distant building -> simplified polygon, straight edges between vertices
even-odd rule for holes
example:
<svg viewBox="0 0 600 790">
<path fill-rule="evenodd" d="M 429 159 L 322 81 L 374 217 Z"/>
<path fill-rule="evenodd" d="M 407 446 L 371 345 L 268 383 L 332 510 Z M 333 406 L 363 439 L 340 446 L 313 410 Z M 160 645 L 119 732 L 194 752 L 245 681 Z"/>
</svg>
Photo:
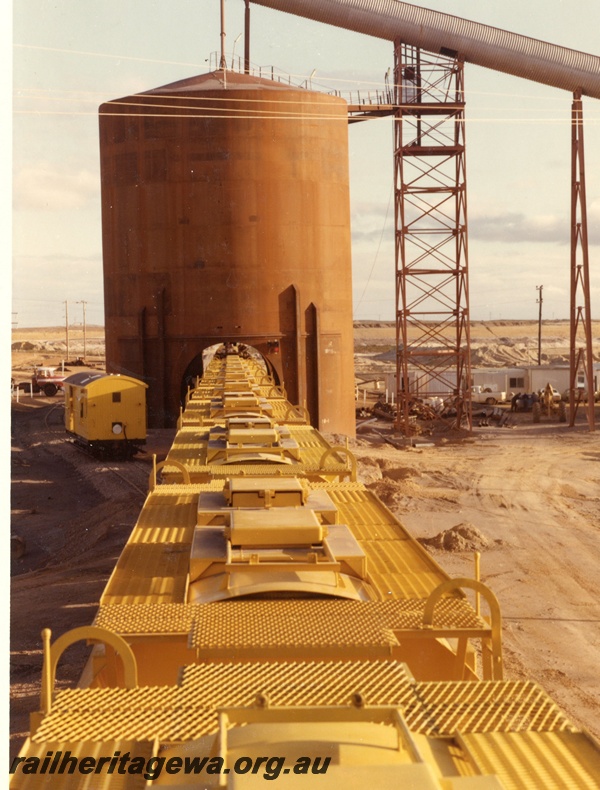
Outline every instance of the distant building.
<svg viewBox="0 0 600 790">
<path fill-rule="evenodd" d="M 487 388 L 492 392 L 506 392 L 508 397 L 517 392 L 532 392 L 541 390 L 549 383 L 562 394 L 569 389 L 570 381 L 570 375 L 569 366 L 564 364 L 551 365 L 493 368 L 471 368 L 472 384 Z M 423 377 L 423 371 L 409 371 L 409 388 L 418 397 L 439 394 L 439 384 L 434 380 L 428 380 Z M 385 374 L 385 386 L 391 392 L 396 392 L 396 372 Z M 594 368 L 594 392 L 599 391 L 600 369 L 600 363 L 595 363 Z M 588 385 L 581 370 L 578 375 L 577 387 L 586 390 Z"/>
</svg>

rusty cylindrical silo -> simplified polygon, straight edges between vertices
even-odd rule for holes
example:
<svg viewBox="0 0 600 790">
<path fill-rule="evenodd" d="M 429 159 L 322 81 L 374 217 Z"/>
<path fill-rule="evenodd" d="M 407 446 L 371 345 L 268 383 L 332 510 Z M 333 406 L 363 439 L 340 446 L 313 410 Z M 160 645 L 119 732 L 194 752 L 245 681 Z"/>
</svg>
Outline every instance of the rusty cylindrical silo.
<svg viewBox="0 0 600 790">
<path fill-rule="evenodd" d="M 287 390 L 289 400 L 308 407 L 314 425 L 325 431 L 354 435 L 354 399 L 349 189 L 346 103 L 341 99 L 242 74 L 218 71 L 101 105 L 100 112 L 103 241 L 107 370 L 126 373 L 147 381 L 150 426 L 173 426 L 186 382 L 202 372 L 202 350 L 220 341 L 242 342 L 257 348 Z"/>
</svg>

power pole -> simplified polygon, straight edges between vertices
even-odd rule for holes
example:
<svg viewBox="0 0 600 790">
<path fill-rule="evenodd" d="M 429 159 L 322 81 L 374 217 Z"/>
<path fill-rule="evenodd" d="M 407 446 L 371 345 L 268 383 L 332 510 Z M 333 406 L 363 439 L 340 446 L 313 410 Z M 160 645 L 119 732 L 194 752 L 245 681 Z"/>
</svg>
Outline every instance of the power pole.
<svg viewBox="0 0 600 790">
<path fill-rule="evenodd" d="M 220 64 L 219 68 L 225 71 L 226 69 L 225 44 L 225 39 L 226 35 L 225 28 L 225 4 L 224 0 L 221 0 L 220 7 L 221 31 L 221 51 Z"/>
<path fill-rule="evenodd" d="M 69 349 L 69 333 L 68 310 L 68 301 L 65 301 L 65 317 L 66 339 L 66 357 L 68 362 L 70 354 Z"/>
<path fill-rule="evenodd" d="M 245 11 L 244 44 L 244 73 L 249 74 L 250 72 L 250 9 L 249 0 L 245 0 Z"/>
<path fill-rule="evenodd" d="M 539 298 L 536 300 L 539 305 L 538 334 L 538 366 L 541 366 L 541 343 L 542 321 L 542 310 L 543 298 L 542 294 L 543 290 L 543 285 L 536 286 L 536 288 L 539 292 Z"/>
<path fill-rule="evenodd" d="M 85 361 L 86 355 L 86 307 L 87 301 L 83 300 L 76 303 L 82 304 L 83 312 L 83 358 Z"/>
</svg>

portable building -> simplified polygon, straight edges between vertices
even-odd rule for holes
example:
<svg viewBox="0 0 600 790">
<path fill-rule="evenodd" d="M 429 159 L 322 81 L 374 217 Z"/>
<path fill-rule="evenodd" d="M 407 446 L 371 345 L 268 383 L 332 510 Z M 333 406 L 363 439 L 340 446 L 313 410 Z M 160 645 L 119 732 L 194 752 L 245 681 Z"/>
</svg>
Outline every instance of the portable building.
<svg viewBox="0 0 600 790">
<path fill-rule="evenodd" d="M 529 372 L 528 368 L 522 367 L 508 367 L 504 368 L 472 368 L 471 372 L 473 385 L 480 386 L 485 389 L 489 389 L 493 392 L 506 392 L 508 396 L 510 393 L 525 392 L 529 391 Z"/>
</svg>

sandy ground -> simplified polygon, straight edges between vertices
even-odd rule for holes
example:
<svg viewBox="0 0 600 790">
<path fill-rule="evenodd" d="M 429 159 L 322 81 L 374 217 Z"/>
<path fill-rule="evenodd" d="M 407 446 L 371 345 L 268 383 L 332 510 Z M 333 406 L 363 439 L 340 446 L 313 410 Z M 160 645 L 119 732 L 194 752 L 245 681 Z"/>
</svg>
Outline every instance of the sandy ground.
<svg viewBox="0 0 600 790">
<path fill-rule="evenodd" d="M 497 321 L 473 322 L 470 327 L 471 347 L 471 366 L 476 367 L 518 367 L 538 364 L 538 321 L 520 321 L 498 320 Z M 356 373 L 381 374 L 395 370 L 395 325 L 391 322 L 355 322 Z M 569 363 L 570 326 L 567 320 L 543 321 L 542 332 L 541 355 L 542 364 L 564 365 Z M 591 329 L 595 362 L 600 360 L 600 321 L 593 321 Z M 416 330 L 409 326 L 409 337 L 414 340 Z M 452 338 L 450 326 L 446 333 L 448 338 Z"/>
<path fill-rule="evenodd" d="M 509 428 L 478 427 L 470 438 L 440 433 L 434 441 L 398 448 L 389 444 L 391 428 L 382 422 L 363 425 L 351 447 L 359 459 L 360 476 L 419 538 L 428 539 L 460 525 L 467 536 L 449 551 L 430 547 L 434 556 L 453 575 L 473 575 L 473 548 L 481 551 L 482 580 L 498 595 L 503 614 L 505 673 L 510 678 L 537 680 L 576 723 L 600 737 L 600 671 L 600 599 L 596 585 L 600 557 L 600 435 L 589 433 L 583 414 L 573 430 L 553 419 L 534 425 L 529 414 L 517 414 Z M 12 535 L 19 536 L 13 540 L 11 631 L 11 755 L 17 752 L 28 729 L 28 714 L 38 706 L 41 663 L 40 630 L 49 626 L 55 634 L 92 621 L 100 595 L 143 502 L 149 470 L 147 458 L 128 464 L 100 463 L 68 444 L 63 430 L 61 399 L 38 396 L 13 404 L 12 455 Z M 59 665 L 58 685 L 74 684 L 86 659 L 84 647 L 71 647 Z M 172 431 L 153 431 L 148 448 L 162 454 L 172 440 Z M 30 350 L 14 352 L 13 370 L 30 365 Z"/>
</svg>

